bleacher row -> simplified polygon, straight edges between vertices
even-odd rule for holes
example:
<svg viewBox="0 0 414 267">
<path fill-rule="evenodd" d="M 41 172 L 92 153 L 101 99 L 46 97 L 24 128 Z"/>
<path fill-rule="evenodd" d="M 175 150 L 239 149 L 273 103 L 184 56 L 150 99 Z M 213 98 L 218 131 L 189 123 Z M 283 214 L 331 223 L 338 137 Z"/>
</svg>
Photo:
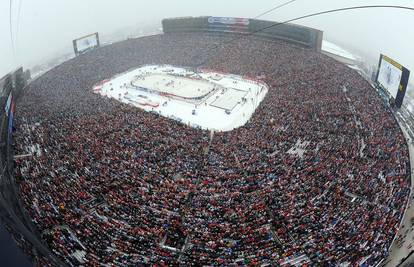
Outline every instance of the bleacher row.
<svg viewBox="0 0 414 267">
<path fill-rule="evenodd" d="M 17 107 L 15 142 L 16 154 L 34 154 L 16 159 L 16 176 L 19 181 L 20 195 L 31 217 L 51 250 L 70 266 L 134 266 L 138 265 L 171 266 L 238 266 L 277 265 L 292 266 L 374 265 L 386 256 L 405 209 L 410 188 L 407 143 L 394 118 L 373 89 L 354 71 L 324 55 L 284 43 L 251 38 L 222 46 L 213 53 L 203 54 L 207 49 L 233 38 L 221 35 L 193 33 L 179 33 L 128 40 L 101 48 L 73 59 L 51 70 L 31 84 Z M 94 94 L 92 88 L 94 84 L 134 67 L 147 64 L 165 64 L 193 67 L 200 65 L 198 60 L 205 63 L 202 67 L 243 76 L 258 77 L 269 86 L 269 92 L 247 124 L 230 132 L 216 132 L 212 140 L 210 133 Z M 296 144 L 300 144 L 301 153 L 288 153 Z M 31 153 L 32 146 L 40 148 L 40 153 Z"/>
</svg>

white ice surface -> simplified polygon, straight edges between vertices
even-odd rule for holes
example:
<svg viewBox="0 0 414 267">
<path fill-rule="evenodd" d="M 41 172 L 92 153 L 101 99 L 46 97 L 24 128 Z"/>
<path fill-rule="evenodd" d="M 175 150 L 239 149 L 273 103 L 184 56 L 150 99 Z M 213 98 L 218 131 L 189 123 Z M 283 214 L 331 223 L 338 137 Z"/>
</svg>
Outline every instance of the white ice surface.
<svg viewBox="0 0 414 267">
<path fill-rule="evenodd" d="M 198 80 L 182 77 L 177 77 L 172 75 L 166 74 L 151 74 L 141 76 L 132 82 L 134 86 L 146 88 L 170 94 L 174 94 L 183 97 L 187 97 L 191 98 L 198 97 L 205 95 L 215 89 L 215 84 L 204 80 Z"/>
<path fill-rule="evenodd" d="M 245 124 L 251 117 L 257 107 L 267 94 L 268 88 L 265 83 L 258 81 L 244 78 L 240 76 L 229 74 L 215 73 L 211 71 L 193 71 L 188 69 L 166 65 L 147 65 L 116 76 L 100 85 L 94 87 L 94 92 L 140 108 L 149 111 L 156 112 L 163 116 L 180 121 L 193 127 L 219 131 L 230 131 Z M 205 95 L 197 90 L 202 82 L 205 87 L 203 93 L 213 88 L 214 90 L 201 100 L 190 100 L 160 95 L 151 91 L 147 91 L 131 86 L 131 82 L 135 82 L 138 77 L 148 76 L 152 76 L 150 84 L 144 84 L 154 91 L 156 83 L 156 77 L 160 78 L 158 91 L 166 91 L 178 94 L 182 97 L 190 98 L 200 95 Z M 174 80 L 174 84 L 182 83 L 176 92 L 172 86 L 165 86 L 169 82 L 167 78 Z M 177 74 L 201 78 L 201 80 L 188 79 L 184 77 L 170 77 Z M 225 110 L 234 107 L 230 112 Z"/>
<path fill-rule="evenodd" d="M 241 99 L 248 94 L 248 91 L 244 91 L 238 90 L 231 88 L 229 88 L 223 92 L 221 92 L 215 96 L 217 98 L 209 105 L 213 106 L 227 110 L 231 110 L 239 104 Z"/>
</svg>

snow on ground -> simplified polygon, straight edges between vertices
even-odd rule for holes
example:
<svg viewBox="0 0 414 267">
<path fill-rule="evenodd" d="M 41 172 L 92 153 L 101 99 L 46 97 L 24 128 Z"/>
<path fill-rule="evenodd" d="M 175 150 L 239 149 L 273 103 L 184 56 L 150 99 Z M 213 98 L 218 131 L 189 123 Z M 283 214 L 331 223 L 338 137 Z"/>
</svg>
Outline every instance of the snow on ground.
<svg viewBox="0 0 414 267">
<path fill-rule="evenodd" d="M 288 154 L 295 155 L 300 158 L 304 158 L 303 157 L 306 151 L 306 147 L 308 146 L 310 142 L 308 141 L 303 141 L 300 139 L 298 139 L 295 145 L 290 148 L 287 152 Z"/>
<path fill-rule="evenodd" d="M 322 50 L 332 54 L 338 55 L 342 57 L 347 58 L 351 60 L 356 61 L 358 60 L 358 58 L 350 52 L 335 44 L 326 40 L 323 40 L 322 43 Z"/>
<path fill-rule="evenodd" d="M 145 110 L 154 112 L 197 128 L 219 131 L 230 131 L 245 124 L 250 118 L 269 90 L 266 84 L 260 81 L 231 74 L 218 73 L 208 70 L 192 70 L 185 68 L 166 65 L 147 65 L 126 72 L 104 81 L 94 86 L 93 91 L 104 96 L 110 97 Z"/>
</svg>

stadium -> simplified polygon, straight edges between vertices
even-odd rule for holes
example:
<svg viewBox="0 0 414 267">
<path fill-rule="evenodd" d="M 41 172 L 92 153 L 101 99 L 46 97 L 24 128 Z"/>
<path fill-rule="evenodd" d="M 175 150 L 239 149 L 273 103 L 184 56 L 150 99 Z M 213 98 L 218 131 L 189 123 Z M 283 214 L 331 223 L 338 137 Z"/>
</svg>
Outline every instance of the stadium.
<svg viewBox="0 0 414 267">
<path fill-rule="evenodd" d="M 408 135 L 395 115 L 395 102 L 385 103 L 383 95 L 355 70 L 321 52 L 322 31 L 289 23 L 269 28 L 274 22 L 260 20 L 211 17 L 163 19 L 163 34 L 125 40 L 107 45 L 101 45 L 96 34 L 88 36 L 92 41 L 74 45 L 77 56 L 49 70 L 4 100 L 9 115 L 3 121 L 1 133 L 7 140 L 1 157 L 12 193 L 5 198 L 13 202 L 10 212 L 20 223 L 8 227 L 26 254 L 30 255 L 37 266 L 380 266 L 387 258 L 396 239 L 411 197 L 411 174 Z"/>
</svg>

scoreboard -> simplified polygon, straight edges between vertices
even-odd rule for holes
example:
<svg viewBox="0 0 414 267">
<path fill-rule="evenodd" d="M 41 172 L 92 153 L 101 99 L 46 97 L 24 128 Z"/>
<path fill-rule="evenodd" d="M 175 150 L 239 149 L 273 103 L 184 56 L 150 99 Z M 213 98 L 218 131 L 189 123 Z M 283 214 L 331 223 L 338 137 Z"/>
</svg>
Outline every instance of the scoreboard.
<svg viewBox="0 0 414 267">
<path fill-rule="evenodd" d="M 94 33 L 89 35 L 73 40 L 73 45 L 74 51 L 76 55 L 77 56 L 81 54 L 85 53 L 90 50 L 94 49 L 100 46 L 99 35 L 98 33 Z"/>
<path fill-rule="evenodd" d="M 381 54 L 376 78 L 376 81 L 378 85 L 387 91 L 391 98 L 395 100 L 395 105 L 399 108 L 401 107 L 403 102 L 407 87 L 410 71 L 400 64 L 389 57 Z"/>
</svg>

